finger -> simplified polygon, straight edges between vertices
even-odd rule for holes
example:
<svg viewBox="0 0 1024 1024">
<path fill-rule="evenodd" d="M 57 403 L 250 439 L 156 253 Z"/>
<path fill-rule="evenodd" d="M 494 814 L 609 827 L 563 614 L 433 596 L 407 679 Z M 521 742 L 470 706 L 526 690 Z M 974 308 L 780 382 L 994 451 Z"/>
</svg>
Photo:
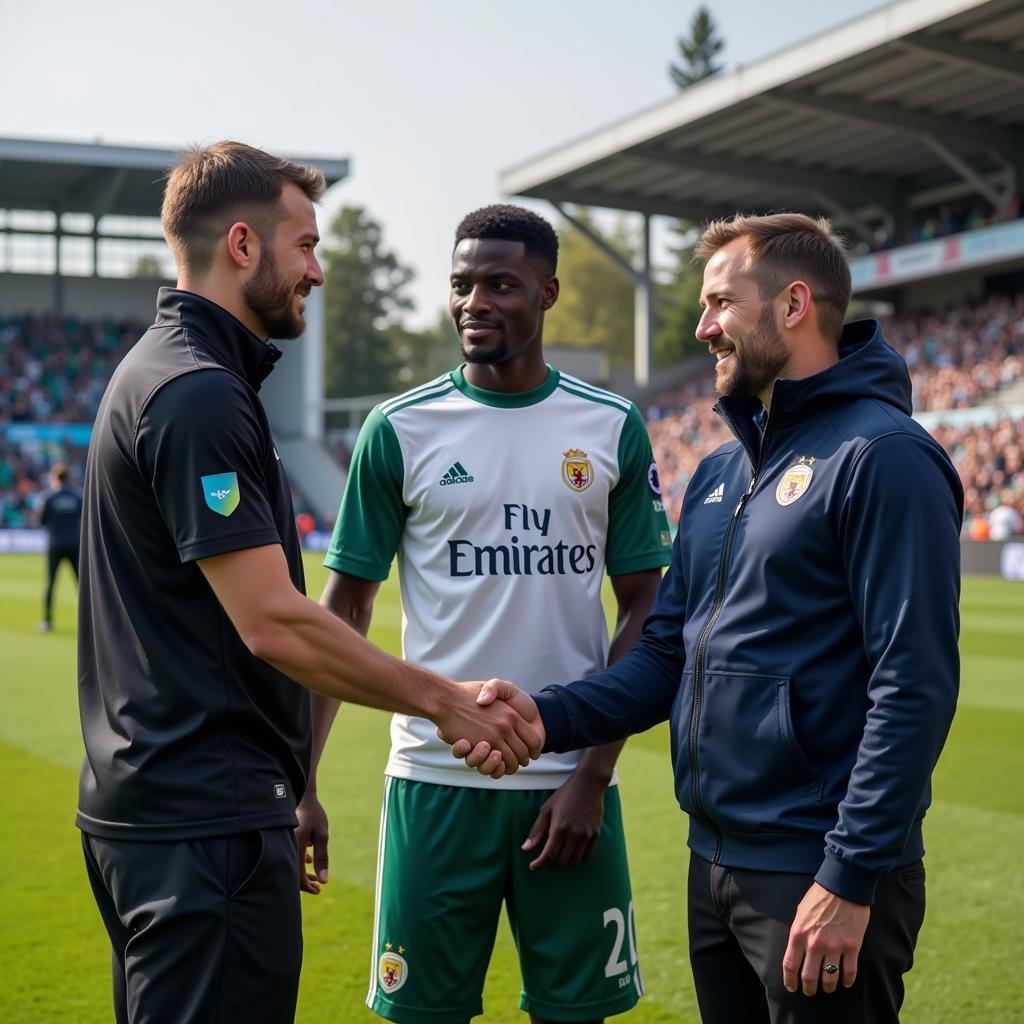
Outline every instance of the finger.
<svg viewBox="0 0 1024 1024">
<path fill-rule="evenodd" d="M 515 730 L 515 724 L 511 724 L 508 728 L 507 733 L 502 738 L 504 744 L 507 749 L 503 751 L 507 767 L 510 773 L 515 771 L 518 767 L 528 765 L 530 761 L 529 748 Z"/>
<path fill-rule="evenodd" d="M 854 983 L 857 976 L 859 947 L 852 950 L 847 950 L 843 955 L 841 965 L 841 973 L 842 983 L 844 988 L 850 988 Z"/>
<path fill-rule="evenodd" d="M 466 764 L 471 768 L 477 768 L 485 762 L 492 753 L 491 745 L 485 741 L 479 741 L 465 757 Z"/>
<path fill-rule="evenodd" d="M 469 740 L 462 739 L 455 742 L 452 746 L 451 751 L 453 756 L 457 759 L 462 759 L 466 758 L 473 748 Z"/>
<path fill-rule="evenodd" d="M 550 810 L 543 806 L 521 847 L 522 850 L 527 851 L 534 848 L 544 839 L 548 832 L 550 819 Z"/>
<path fill-rule="evenodd" d="M 506 762 L 500 755 L 500 751 L 495 751 L 490 756 L 490 761 L 494 764 L 494 768 L 490 775 L 492 779 L 499 779 L 508 773 Z"/>
<path fill-rule="evenodd" d="M 476 702 L 481 705 L 487 705 L 502 697 L 502 681 L 495 679 L 491 679 L 484 683 L 477 695 Z"/>
<path fill-rule="evenodd" d="M 817 992 L 824 959 L 822 954 L 813 951 L 809 948 L 806 953 L 800 974 L 802 991 L 807 996 L 813 996 Z"/>
<path fill-rule="evenodd" d="M 791 931 L 788 944 L 782 962 L 784 986 L 789 992 L 796 992 L 798 987 L 798 980 L 800 968 L 804 957 L 804 940 Z"/>
<path fill-rule="evenodd" d="M 591 859 L 595 855 L 600 837 L 599 833 L 591 837 L 585 846 L 581 860 L 584 861 Z"/>
<path fill-rule="evenodd" d="M 314 836 L 313 849 L 313 865 L 317 881 L 322 884 L 327 883 L 328 879 L 328 868 L 329 864 L 328 845 L 329 835 L 324 831 Z"/>
<path fill-rule="evenodd" d="M 484 761 L 477 766 L 477 770 L 481 775 L 496 777 L 500 778 L 504 773 L 504 760 L 500 750 L 494 748 L 487 756 Z"/>
<path fill-rule="evenodd" d="M 562 840 L 553 833 L 549 832 L 547 840 L 539 856 L 529 863 L 528 867 L 532 871 L 546 866 L 553 867 L 559 866 L 559 860 L 562 849 Z"/>
<path fill-rule="evenodd" d="M 824 954 L 821 978 L 821 990 L 825 993 L 833 993 L 836 989 L 839 983 L 840 973 L 839 969 L 833 972 L 826 969 L 830 966 L 834 966 L 841 969 L 842 955 L 839 951 L 829 951 Z"/>
<path fill-rule="evenodd" d="M 305 863 L 307 856 L 304 844 L 298 849 L 299 884 L 300 892 L 306 892 L 312 895 L 318 895 L 320 891 L 320 887 L 316 879 L 309 875 L 305 867 Z"/>
</svg>

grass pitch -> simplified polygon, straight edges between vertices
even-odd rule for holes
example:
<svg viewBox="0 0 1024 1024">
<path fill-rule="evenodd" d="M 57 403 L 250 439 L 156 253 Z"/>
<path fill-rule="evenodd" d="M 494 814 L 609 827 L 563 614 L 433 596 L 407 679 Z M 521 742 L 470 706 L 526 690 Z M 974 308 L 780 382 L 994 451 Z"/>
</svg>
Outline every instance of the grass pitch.
<svg viewBox="0 0 1024 1024">
<path fill-rule="evenodd" d="M 88 887 L 73 821 L 81 750 L 75 690 L 74 592 L 69 574 L 58 581 L 57 632 L 36 635 L 44 568 L 38 556 L 0 557 L 0 695 L 0 798 L 5 826 L 0 836 L 0 1020 L 4 1024 L 87 1024 L 110 1020 L 109 947 Z M 935 779 L 935 801 L 926 826 L 929 909 L 909 984 L 903 1020 L 909 1024 L 1010 1024 L 1024 1020 L 1024 973 L 1020 969 L 1024 884 L 1020 863 L 1024 837 L 1024 585 L 970 578 L 964 584 L 962 701 Z M 339 716 L 320 771 L 320 793 L 332 820 L 331 881 L 319 898 L 304 898 L 306 956 L 297 1019 L 304 1024 L 379 1020 L 362 1006 L 369 976 L 375 851 L 388 732 L 386 715 L 349 705 Z M 637 912 L 640 953 L 648 994 L 627 1020 L 641 1024 L 694 1024 L 698 1020 L 686 952 L 684 890 L 686 863 L 684 820 L 673 799 L 667 729 L 660 727 L 630 741 L 621 761 L 621 783 Z M 515 949 L 504 925 L 488 978 L 484 1021 L 522 1023 Z M 397 652 L 400 615 L 396 585 L 389 581 L 378 598 L 371 639 Z M 311 557 L 307 565 L 311 593 L 318 595 L 325 573 Z"/>
</svg>

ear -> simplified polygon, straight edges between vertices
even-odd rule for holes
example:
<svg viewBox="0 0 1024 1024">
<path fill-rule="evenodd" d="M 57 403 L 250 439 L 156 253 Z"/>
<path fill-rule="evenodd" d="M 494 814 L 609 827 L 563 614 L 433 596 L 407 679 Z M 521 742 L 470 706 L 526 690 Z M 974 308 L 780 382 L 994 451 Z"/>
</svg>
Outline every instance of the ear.
<svg viewBox="0 0 1024 1024">
<path fill-rule="evenodd" d="M 782 293 L 782 297 L 786 303 L 784 313 L 784 325 L 788 328 L 793 328 L 804 322 L 812 307 L 812 294 L 808 285 L 800 280 L 790 283 Z"/>
<path fill-rule="evenodd" d="M 560 290 L 560 286 L 558 278 L 553 276 L 548 279 L 543 286 L 542 291 L 542 310 L 546 311 L 553 307 L 558 298 Z"/>
<path fill-rule="evenodd" d="M 227 235 L 227 246 L 229 256 L 239 269 L 251 269 L 258 264 L 260 252 L 260 241 L 255 232 L 247 223 L 239 221 L 232 224 Z"/>
</svg>

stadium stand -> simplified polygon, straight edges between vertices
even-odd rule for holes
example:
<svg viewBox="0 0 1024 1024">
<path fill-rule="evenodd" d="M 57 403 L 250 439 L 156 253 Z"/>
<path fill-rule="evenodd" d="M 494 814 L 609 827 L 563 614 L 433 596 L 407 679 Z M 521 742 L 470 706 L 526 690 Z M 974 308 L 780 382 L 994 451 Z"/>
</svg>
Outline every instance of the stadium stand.
<svg viewBox="0 0 1024 1024">
<path fill-rule="evenodd" d="M 59 318 L 49 314 L 0 319 L 0 526 L 11 527 L 34 525 L 50 465 L 61 460 L 72 466 L 73 482 L 80 482 L 85 449 L 79 436 L 57 428 L 63 423 L 87 433 L 110 373 L 144 327 L 133 320 Z M 943 311 L 895 318 L 885 324 L 885 335 L 909 363 L 916 411 L 939 412 L 971 408 L 988 403 L 1004 389 L 1024 380 L 1024 295 L 994 295 L 976 305 L 956 304 Z M 987 539 L 1024 533 L 1024 421 L 1005 419 L 986 424 L 958 425 L 940 422 L 932 431 L 953 457 L 968 492 L 965 536 Z M 713 411 L 713 379 L 707 375 L 649 399 L 644 410 L 660 470 L 663 495 L 671 518 L 677 522 L 686 485 L 699 459 L 732 436 Z M 330 453 L 341 466 L 347 466 L 350 450 L 339 443 Z M 296 491 L 296 513 L 310 518 L 310 504 Z M 329 527 L 328 521 L 312 516 L 317 528 Z"/>
</svg>

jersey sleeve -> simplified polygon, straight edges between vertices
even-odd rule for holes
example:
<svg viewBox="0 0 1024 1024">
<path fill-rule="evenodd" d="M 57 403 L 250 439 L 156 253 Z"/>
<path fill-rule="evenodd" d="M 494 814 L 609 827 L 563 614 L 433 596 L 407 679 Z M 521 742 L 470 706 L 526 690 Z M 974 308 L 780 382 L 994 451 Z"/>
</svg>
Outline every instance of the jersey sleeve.
<svg viewBox="0 0 1024 1024">
<path fill-rule="evenodd" d="M 199 370 L 181 376 L 164 385 L 149 403 L 139 419 L 134 446 L 138 469 L 152 490 L 157 505 L 183 563 L 237 550 L 281 542 L 268 497 L 264 467 L 268 454 L 268 439 L 252 394 L 243 382 L 225 370 Z"/>
<path fill-rule="evenodd" d="M 332 570 L 372 581 L 384 581 L 388 576 L 392 561 L 398 550 L 405 520 L 409 510 L 403 499 L 404 463 L 399 443 L 393 427 L 378 408 L 374 408 L 364 422 L 355 446 L 339 511 L 324 565 Z"/>
<path fill-rule="evenodd" d="M 638 409 L 631 405 L 621 432 L 618 450 L 619 478 L 609 497 L 609 519 L 605 566 L 610 577 L 668 566 L 671 556 L 671 534 L 662 501 L 657 469 L 646 428 Z"/>
</svg>

